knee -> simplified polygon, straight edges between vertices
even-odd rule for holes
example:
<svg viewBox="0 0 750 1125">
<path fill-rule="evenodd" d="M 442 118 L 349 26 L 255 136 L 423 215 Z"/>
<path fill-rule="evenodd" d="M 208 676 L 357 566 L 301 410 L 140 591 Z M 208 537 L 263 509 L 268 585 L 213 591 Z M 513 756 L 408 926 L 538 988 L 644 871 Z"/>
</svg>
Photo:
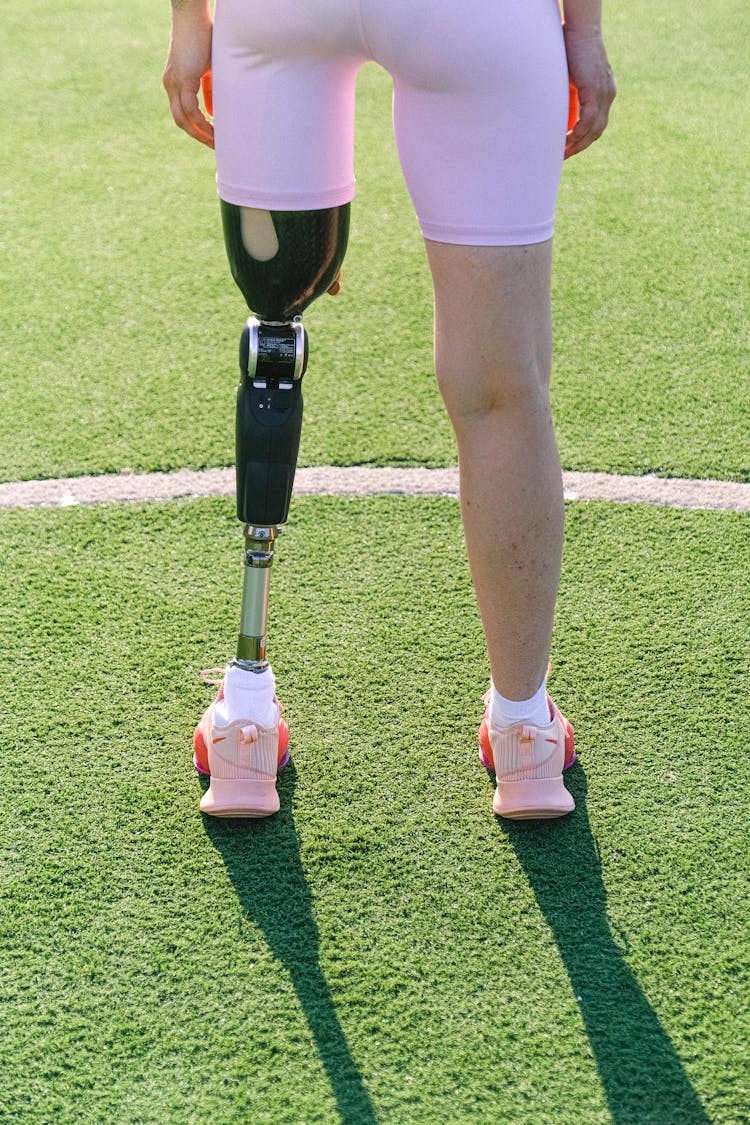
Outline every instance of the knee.
<svg viewBox="0 0 750 1125">
<path fill-rule="evenodd" d="M 438 386 L 454 427 L 466 427 L 491 418 L 514 420 L 549 414 L 549 371 L 533 354 L 525 357 L 478 357 L 474 362 L 436 365 Z"/>
</svg>

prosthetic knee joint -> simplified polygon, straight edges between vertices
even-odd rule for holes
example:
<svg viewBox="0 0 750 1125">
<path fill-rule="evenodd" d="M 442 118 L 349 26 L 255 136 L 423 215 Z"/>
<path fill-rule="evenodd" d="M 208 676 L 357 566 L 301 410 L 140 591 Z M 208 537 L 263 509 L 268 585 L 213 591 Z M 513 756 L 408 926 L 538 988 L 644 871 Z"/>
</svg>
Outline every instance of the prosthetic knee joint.
<svg viewBox="0 0 750 1125">
<path fill-rule="evenodd" d="M 297 462 L 303 411 L 301 383 L 308 361 L 308 341 L 300 315 L 311 302 L 326 291 L 335 291 L 348 237 L 350 206 L 303 212 L 271 212 L 243 208 L 221 202 L 224 234 L 232 274 L 254 315 L 248 319 L 240 340 L 240 383 L 237 396 L 236 439 L 237 516 L 245 525 L 244 583 L 236 663 L 253 672 L 267 668 L 266 653 L 268 590 L 276 540 L 287 518 Z"/>
</svg>

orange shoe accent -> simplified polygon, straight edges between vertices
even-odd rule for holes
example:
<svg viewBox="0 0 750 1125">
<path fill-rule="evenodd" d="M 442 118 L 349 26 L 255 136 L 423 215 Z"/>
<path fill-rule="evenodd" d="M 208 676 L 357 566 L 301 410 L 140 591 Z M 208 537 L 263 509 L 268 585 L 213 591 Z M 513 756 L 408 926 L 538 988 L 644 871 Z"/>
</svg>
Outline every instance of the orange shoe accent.
<svg viewBox="0 0 750 1125">
<path fill-rule="evenodd" d="M 208 755 L 208 750 L 200 723 L 195 729 L 193 739 L 194 752 L 193 759 L 196 769 L 201 773 L 207 776 L 210 774 Z"/>
</svg>

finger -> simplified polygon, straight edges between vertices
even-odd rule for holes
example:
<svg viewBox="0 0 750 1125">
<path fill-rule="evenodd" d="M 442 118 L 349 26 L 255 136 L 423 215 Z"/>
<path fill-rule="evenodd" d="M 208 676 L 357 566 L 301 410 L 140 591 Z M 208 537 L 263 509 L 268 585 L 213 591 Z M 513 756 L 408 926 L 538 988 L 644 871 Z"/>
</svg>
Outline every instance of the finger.
<svg viewBox="0 0 750 1125">
<path fill-rule="evenodd" d="M 205 144 L 209 147 L 213 147 L 213 137 L 212 128 L 207 122 L 204 127 L 187 117 L 178 98 L 171 103 L 172 111 L 172 115 L 176 124 L 188 135 L 192 138 L 200 142 Z"/>
<path fill-rule="evenodd" d="M 584 150 L 600 137 L 606 127 L 608 116 L 608 106 L 606 102 L 586 96 L 584 92 L 580 91 L 580 105 L 579 118 L 567 139 L 565 150 L 566 159 Z"/>
<path fill-rule="evenodd" d="M 195 92 L 183 88 L 172 93 L 170 97 L 170 104 L 172 115 L 177 125 L 190 136 L 209 147 L 213 148 L 213 128 L 201 112 Z"/>
<path fill-rule="evenodd" d="M 196 93 L 189 91 L 184 91 L 181 100 L 186 120 L 190 127 L 190 134 L 196 139 L 213 148 L 213 127 L 201 110 Z"/>
</svg>

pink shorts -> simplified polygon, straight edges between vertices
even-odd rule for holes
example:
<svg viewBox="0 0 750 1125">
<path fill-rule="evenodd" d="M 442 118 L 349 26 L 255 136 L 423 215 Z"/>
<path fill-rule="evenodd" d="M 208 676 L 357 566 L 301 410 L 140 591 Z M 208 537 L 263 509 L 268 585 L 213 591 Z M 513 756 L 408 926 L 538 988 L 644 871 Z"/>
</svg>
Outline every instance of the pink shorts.
<svg viewBox="0 0 750 1125">
<path fill-rule="evenodd" d="M 394 128 L 402 168 L 424 237 L 435 241 L 474 245 L 515 245 L 544 241 L 552 235 L 568 113 L 567 69 L 557 0 L 216 0 L 213 47 L 213 102 L 219 196 L 230 204 L 272 210 L 309 210 L 339 206 L 354 196 L 353 148 L 356 76 L 363 63 L 374 60 L 392 74 Z"/>
</svg>

